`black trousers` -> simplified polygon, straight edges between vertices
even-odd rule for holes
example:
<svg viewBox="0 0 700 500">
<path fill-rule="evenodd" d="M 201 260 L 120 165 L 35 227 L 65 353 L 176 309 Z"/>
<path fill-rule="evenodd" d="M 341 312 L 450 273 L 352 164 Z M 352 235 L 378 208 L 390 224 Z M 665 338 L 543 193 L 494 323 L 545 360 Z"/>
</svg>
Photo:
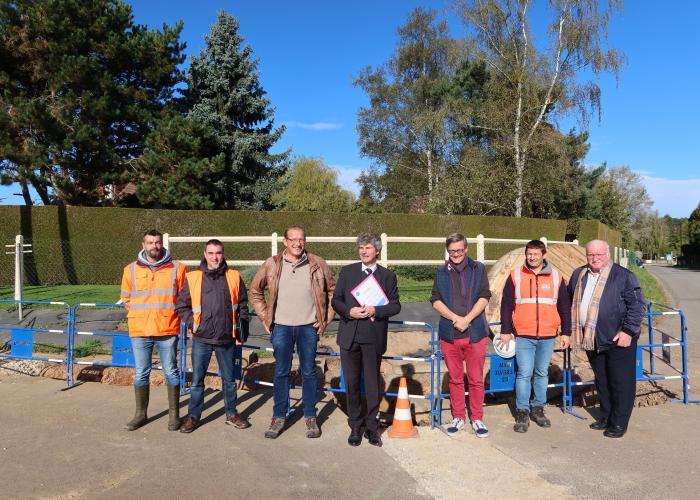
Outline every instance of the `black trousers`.
<svg viewBox="0 0 700 500">
<path fill-rule="evenodd" d="M 620 426 L 626 429 L 633 409 L 636 392 L 636 361 L 637 339 L 633 339 L 629 347 L 623 348 L 615 346 L 599 353 L 594 351 L 587 351 L 589 361 L 595 375 L 595 384 L 598 395 L 602 417 L 607 418 L 610 425 Z"/>
<path fill-rule="evenodd" d="M 378 353 L 374 343 L 360 344 L 353 341 L 349 350 L 340 348 L 341 365 L 345 379 L 346 387 L 346 397 L 349 426 L 353 429 L 365 425 L 367 429 L 375 432 L 378 428 L 377 417 L 380 399 L 379 382 L 379 374 L 381 359 L 381 354 Z M 364 375 L 365 395 L 367 406 L 367 416 L 362 418 L 361 395 L 361 374 Z"/>
</svg>

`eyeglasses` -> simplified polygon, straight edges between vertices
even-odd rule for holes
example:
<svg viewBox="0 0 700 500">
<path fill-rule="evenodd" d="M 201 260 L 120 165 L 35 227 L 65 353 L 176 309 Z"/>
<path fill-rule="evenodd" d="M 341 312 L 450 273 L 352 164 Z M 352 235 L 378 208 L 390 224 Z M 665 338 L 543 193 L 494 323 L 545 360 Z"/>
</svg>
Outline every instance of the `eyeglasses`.
<svg viewBox="0 0 700 500">
<path fill-rule="evenodd" d="M 601 258 L 607 256 L 607 253 L 588 253 L 585 255 L 589 258 L 594 258 L 596 257 Z"/>
<path fill-rule="evenodd" d="M 285 238 L 285 240 L 291 243 L 304 243 L 305 241 L 305 239 L 303 238 L 295 239 L 291 239 Z"/>
<path fill-rule="evenodd" d="M 456 249 L 454 250 L 447 250 L 447 253 L 450 255 L 461 255 L 465 253 L 465 249 Z"/>
</svg>

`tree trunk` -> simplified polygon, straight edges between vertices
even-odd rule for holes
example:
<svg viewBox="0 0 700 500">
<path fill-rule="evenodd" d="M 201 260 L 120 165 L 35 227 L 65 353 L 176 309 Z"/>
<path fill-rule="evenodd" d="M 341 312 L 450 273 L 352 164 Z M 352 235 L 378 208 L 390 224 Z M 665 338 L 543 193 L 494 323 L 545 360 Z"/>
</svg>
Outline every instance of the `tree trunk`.
<svg viewBox="0 0 700 500">
<path fill-rule="evenodd" d="M 522 82 L 518 82 L 517 90 L 518 96 L 514 128 L 513 141 L 514 156 L 516 171 L 515 183 L 516 187 L 515 212 L 515 217 L 522 217 L 522 211 L 523 181 L 525 158 L 521 145 L 521 136 L 522 96 Z"/>
<path fill-rule="evenodd" d="M 47 206 L 51 204 L 51 200 L 48 194 L 48 191 L 45 185 L 44 185 L 34 178 L 30 178 L 30 181 L 40 198 L 43 204 Z"/>
<path fill-rule="evenodd" d="M 524 169 L 525 159 L 524 155 L 516 151 L 516 177 L 515 181 L 516 187 L 515 213 L 515 217 L 522 217 L 523 193 L 523 183 Z"/>
<path fill-rule="evenodd" d="M 27 181 L 25 177 L 19 177 L 18 180 L 21 187 L 22 193 L 24 200 L 26 206 L 33 206 L 33 200 L 31 199 L 31 195 L 28 186 Z"/>
<path fill-rule="evenodd" d="M 432 155 L 432 151 L 427 149 L 426 154 L 427 159 L 428 179 L 428 198 L 430 202 L 432 197 L 433 183 L 433 174 Z"/>
</svg>

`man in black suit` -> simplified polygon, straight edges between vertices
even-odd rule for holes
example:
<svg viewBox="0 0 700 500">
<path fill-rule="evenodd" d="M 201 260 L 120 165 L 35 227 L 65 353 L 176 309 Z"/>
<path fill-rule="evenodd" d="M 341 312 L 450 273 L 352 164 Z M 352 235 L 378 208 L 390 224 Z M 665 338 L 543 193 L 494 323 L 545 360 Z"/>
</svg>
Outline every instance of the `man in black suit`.
<svg viewBox="0 0 700 500">
<path fill-rule="evenodd" d="M 340 348 L 341 364 L 346 383 L 346 394 L 348 421 L 351 431 L 348 442 L 353 447 L 361 444 L 363 433 L 372 445 L 381 447 L 382 443 L 378 430 L 377 416 L 380 399 L 380 375 L 379 371 L 382 355 L 386 352 L 388 324 L 388 318 L 401 312 L 396 275 L 391 271 L 377 264 L 377 258 L 382 247 L 382 242 L 378 235 L 370 233 L 359 234 L 356 242 L 361 262 L 342 267 L 332 300 L 332 307 L 340 317 L 340 322 L 337 339 Z M 386 295 L 386 305 L 361 305 L 351 291 L 372 274 Z M 361 413 L 360 380 L 362 372 L 364 376 L 365 394 L 367 405 L 367 414 L 364 418 Z"/>
</svg>

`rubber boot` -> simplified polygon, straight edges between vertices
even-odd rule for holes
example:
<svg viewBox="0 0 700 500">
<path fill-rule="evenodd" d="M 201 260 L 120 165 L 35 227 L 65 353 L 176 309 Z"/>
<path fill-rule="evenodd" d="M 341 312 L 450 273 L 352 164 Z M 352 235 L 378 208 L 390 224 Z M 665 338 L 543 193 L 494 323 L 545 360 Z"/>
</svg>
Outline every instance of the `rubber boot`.
<svg viewBox="0 0 700 500">
<path fill-rule="evenodd" d="M 147 410 L 149 402 L 150 385 L 145 386 L 134 386 L 136 408 L 134 416 L 132 420 L 126 424 L 125 428 L 129 431 L 134 431 L 147 423 Z"/>
<path fill-rule="evenodd" d="M 168 430 L 171 431 L 177 431 L 180 426 L 179 406 L 180 394 L 180 386 L 178 385 L 174 386 L 168 385 L 167 390 L 169 407 Z"/>
</svg>

